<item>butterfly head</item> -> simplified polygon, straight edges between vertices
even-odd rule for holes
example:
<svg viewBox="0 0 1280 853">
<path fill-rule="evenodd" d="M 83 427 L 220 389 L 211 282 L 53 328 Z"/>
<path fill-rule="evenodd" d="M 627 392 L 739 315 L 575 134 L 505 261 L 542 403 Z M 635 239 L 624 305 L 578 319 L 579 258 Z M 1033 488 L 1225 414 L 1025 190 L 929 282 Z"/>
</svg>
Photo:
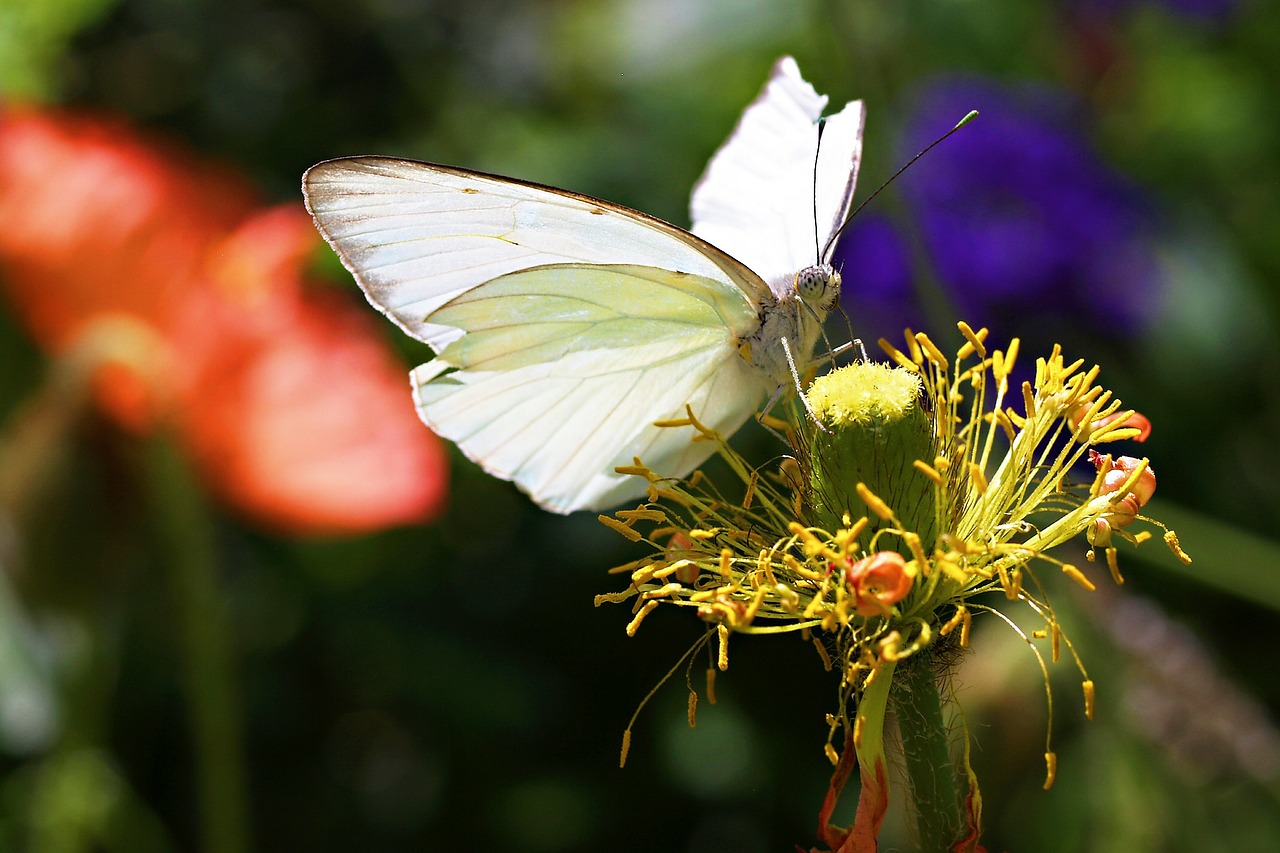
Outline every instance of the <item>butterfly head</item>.
<svg viewBox="0 0 1280 853">
<path fill-rule="evenodd" d="M 825 313 L 833 309 L 839 301 L 841 282 L 841 274 L 828 263 L 808 267 L 798 272 L 794 280 L 794 286 L 797 296 L 806 304 Z"/>
</svg>

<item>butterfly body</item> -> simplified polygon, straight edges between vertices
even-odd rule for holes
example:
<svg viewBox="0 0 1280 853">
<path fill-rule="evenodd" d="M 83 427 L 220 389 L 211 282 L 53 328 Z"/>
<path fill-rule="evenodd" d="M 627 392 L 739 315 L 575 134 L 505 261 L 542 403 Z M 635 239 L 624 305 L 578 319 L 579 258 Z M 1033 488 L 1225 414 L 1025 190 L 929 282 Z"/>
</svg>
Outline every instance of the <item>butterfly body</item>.
<svg viewBox="0 0 1280 853">
<path fill-rule="evenodd" d="M 823 263 L 814 266 L 815 214 L 823 231 L 837 228 L 848 208 L 860 144 L 861 106 L 855 103 L 834 117 L 820 152 L 816 124 L 826 101 L 801 79 L 793 61 L 784 60 L 695 190 L 693 232 L 619 205 L 546 186 L 447 166 L 381 157 L 344 158 L 319 164 L 303 175 L 303 194 L 322 234 L 336 250 L 373 305 L 436 352 L 436 358 L 412 371 L 411 383 L 421 419 L 491 473 L 515 482 L 544 507 L 557 511 L 603 509 L 644 492 L 644 481 L 614 472 L 637 457 L 662 476 L 684 476 L 716 449 L 691 428 L 656 427 L 653 422 L 681 418 L 690 408 L 703 424 L 729 436 L 756 412 L 761 403 L 811 363 L 824 318 L 839 297 L 839 274 Z M 812 192 L 814 166 L 834 175 L 815 201 Z M 759 166 L 750 147 L 762 139 L 775 151 Z"/>
<path fill-rule="evenodd" d="M 826 317 L 839 301 L 841 277 L 830 265 L 821 264 L 802 270 L 796 274 L 790 291 L 766 301 L 760 310 L 758 327 L 744 339 L 753 366 L 773 380 L 773 394 L 779 388 L 796 383 L 796 372 L 803 372 L 821 334 Z"/>
</svg>

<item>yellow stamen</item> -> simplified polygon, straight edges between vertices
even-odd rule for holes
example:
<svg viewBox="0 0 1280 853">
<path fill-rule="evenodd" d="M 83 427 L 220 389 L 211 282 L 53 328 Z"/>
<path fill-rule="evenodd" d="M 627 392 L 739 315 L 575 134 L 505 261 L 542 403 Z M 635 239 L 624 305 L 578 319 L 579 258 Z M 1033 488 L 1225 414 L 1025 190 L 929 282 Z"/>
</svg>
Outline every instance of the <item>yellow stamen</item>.
<svg viewBox="0 0 1280 853">
<path fill-rule="evenodd" d="M 1043 787 L 1044 790 L 1049 790 L 1053 785 L 1056 778 L 1057 758 L 1055 752 L 1046 752 L 1045 755 L 1047 770 L 1046 780 Z"/>
<path fill-rule="evenodd" d="M 928 354 L 929 360 L 939 367 L 944 369 L 949 365 L 949 361 L 939 348 L 934 344 L 925 332 L 920 332 L 915 335 L 915 338 L 920 345 Z"/>
<path fill-rule="evenodd" d="M 767 584 L 773 587 L 777 587 L 778 583 L 772 571 L 772 561 L 770 552 L 766 550 L 762 549 L 759 554 L 757 561 L 757 567 L 764 576 Z"/>
<path fill-rule="evenodd" d="M 598 520 L 631 541 L 638 542 L 643 539 L 642 534 L 635 530 L 630 526 L 610 516 L 604 515 L 599 515 Z"/>
<path fill-rule="evenodd" d="M 857 522 L 849 524 L 849 516 L 846 512 L 843 519 L 845 527 L 834 535 L 834 539 L 838 548 L 847 553 L 850 549 L 850 545 L 855 544 L 857 539 L 869 524 L 869 519 L 865 516 L 860 517 Z"/>
<path fill-rule="evenodd" d="M 954 629 L 960 625 L 967 610 L 961 605 L 957 607 L 956 611 L 953 615 L 947 622 L 943 624 L 939 630 L 939 635 L 944 637 L 949 635 Z"/>
<path fill-rule="evenodd" d="M 913 463 L 914 468 L 919 471 L 940 487 L 945 486 L 945 482 L 939 472 L 927 463 L 921 460 L 915 460 Z"/>
<path fill-rule="evenodd" d="M 1005 378 L 1012 373 L 1014 367 L 1019 353 L 1020 343 L 1020 339 L 1015 337 L 1011 339 L 1006 353 L 1004 357 Z"/>
<path fill-rule="evenodd" d="M 664 500 L 670 501 L 678 504 L 682 506 L 689 506 L 691 502 L 688 496 L 676 491 L 650 484 L 646 493 L 647 502 L 654 503 Z"/>
<path fill-rule="evenodd" d="M 929 569 L 929 561 L 922 547 L 921 541 L 917 533 L 908 531 L 902 535 L 918 566 L 927 576 Z"/>
<path fill-rule="evenodd" d="M 940 559 L 935 562 L 934 566 L 940 569 L 947 578 L 958 584 L 963 584 L 968 581 L 968 577 L 958 564 L 948 559 Z"/>
<path fill-rule="evenodd" d="M 1193 560 L 1181 549 L 1177 534 L 1172 530 L 1166 530 L 1163 538 L 1166 544 L 1179 560 L 1185 564 L 1190 564 Z"/>
<path fill-rule="evenodd" d="M 750 509 L 755 495 L 755 491 L 759 478 L 758 471 L 752 470 L 750 476 L 742 503 L 742 508 L 745 510 Z"/>
<path fill-rule="evenodd" d="M 1094 719 L 1095 697 L 1095 687 L 1094 683 L 1091 679 L 1087 679 L 1082 683 L 1084 696 L 1085 712 L 1086 718 L 1090 720 Z"/>
<path fill-rule="evenodd" d="M 627 728 L 623 734 L 619 766 L 620 768 L 624 768 L 629 751 L 631 742 L 631 729 Z"/>
<path fill-rule="evenodd" d="M 722 623 L 717 626 L 717 636 L 719 643 L 719 648 L 717 666 L 722 671 L 726 671 L 729 665 L 728 656 L 728 646 L 730 633 L 726 625 Z"/>
<path fill-rule="evenodd" d="M 790 554 L 784 554 L 782 558 L 784 563 L 791 572 L 796 575 L 805 579 L 816 582 L 820 582 L 824 579 L 823 575 L 806 567 Z"/>
<path fill-rule="evenodd" d="M 633 585 L 641 586 L 653 579 L 657 571 L 657 569 L 652 563 L 634 572 L 631 577 Z"/>
<path fill-rule="evenodd" d="M 621 574 L 634 571 L 638 568 L 652 562 L 652 557 L 644 557 L 619 566 L 614 567 L 608 570 L 608 574 Z"/>
<path fill-rule="evenodd" d="M 892 518 L 893 512 L 884 501 L 875 495 L 864 483 L 860 482 L 856 484 L 856 490 L 859 496 L 873 513 L 883 520 L 888 520 Z"/>
<path fill-rule="evenodd" d="M 652 573 L 653 579 L 658 580 L 664 580 L 674 574 L 678 574 L 688 567 L 694 567 L 696 570 L 697 564 L 691 560 L 683 559 L 675 562 L 665 567 L 658 569 Z M 692 576 L 696 580 L 697 575 L 696 571 Z"/>
<path fill-rule="evenodd" d="M 1003 430 L 1009 442 L 1013 442 L 1016 437 L 1016 429 L 1010 417 L 1010 414 L 1004 410 L 1000 410 L 993 413 L 993 416 L 998 424 Z"/>
<path fill-rule="evenodd" d="M 821 658 L 823 662 L 824 670 L 828 672 L 832 670 L 833 664 L 829 654 L 824 645 L 817 636 L 812 637 L 812 642 Z"/>
<path fill-rule="evenodd" d="M 1062 566 L 1062 571 L 1075 582 L 1088 591 L 1093 592 L 1097 587 L 1077 568 L 1069 563 Z"/>
<path fill-rule="evenodd" d="M 915 334 L 913 330 L 908 327 L 905 331 L 905 340 L 907 344 L 911 360 L 917 365 L 923 365 L 924 361 L 924 356 Z"/>
<path fill-rule="evenodd" d="M 689 727 L 696 730 L 696 721 L 697 693 L 691 690 L 688 695 L 687 718 Z"/>
<path fill-rule="evenodd" d="M 659 600 L 648 600 L 636 615 L 626 627 L 626 634 L 629 636 L 634 636 L 644 618 L 658 606 Z"/>
<path fill-rule="evenodd" d="M 1124 581 L 1119 569 L 1118 562 L 1117 549 L 1113 547 L 1109 547 L 1105 549 L 1106 561 L 1114 583 L 1118 585 L 1123 585 Z"/>
<path fill-rule="evenodd" d="M 969 463 L 969 478 L 978 496 L 984 495 L 988 487 L 988 482 L 982 469 L 977 463 Z"/>
<path fill-rule="evenodd" d="M 882 338 L 877 341 L 882 350 L 899 366 L 914 372 L 919 372 L 918 366 L 907 355 L 903 353 L 891 344 L 886 339 Z"/>
<path fill-rule="evenodd" d="M 625 521 L 642 521 L 665 522 L 667 519 L 666 514 L 660 510 L 647 508 L 638 508 L 631 510 L 620 510 L 615 513 L 616 517 Z"/>
<path fill-rule="evenodd" d="M 1023 575 L 1022 566 L 1018 565 L 1013 568 L 1009 575 L 1010 581 L 1010 585 L 1007 591 L 1007 595 L 1010 600 L 1017 600 L 1021 595 L 1022 589 Z"/>
<path fill-rule="evenodd" d="M 988 333 L 985 327 L 976 333 L 965 321 L 961 321 L 956 325 L 967 340 L 967 344 L 961 347 L 957 354 L 958 360 L 963 360 L 969 357 L 975 351 L 982 360 L 986 358 L 986 350 L 983 342 Z"/>
<path fill-rule="evenodd" d="M 643 594 L 645 600 L 654 600 L 668 597 L 672 597 L 684 590 L 682 585 L 678 583 L 672 582 L 658 588 L 646 591 Z"/>
</svg>

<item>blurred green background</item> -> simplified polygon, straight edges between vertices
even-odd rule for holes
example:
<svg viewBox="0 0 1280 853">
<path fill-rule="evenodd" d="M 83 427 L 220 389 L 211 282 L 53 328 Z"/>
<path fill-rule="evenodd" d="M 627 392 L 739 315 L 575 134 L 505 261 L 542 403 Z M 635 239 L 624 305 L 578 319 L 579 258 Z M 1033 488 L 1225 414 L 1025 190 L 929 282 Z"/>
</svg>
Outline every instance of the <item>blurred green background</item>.
<svg viewBox="0 0 1280 853">
<path fill-rule="evenodd" d="M 1271 652 L 1280 623 L 1280 445 L 1280 251 L 1280 7 L 1262 0 L 901 0 L 897 2 L 605 0 L 426 2 L 399 0 L 0 0 L 0 148 L 15 114 L 110 117 L 157 156 L 215 161 L 268 202 L 300 207 L 299 176 L 329 156 L 381 152 L 493 171 L 596 195 L 687 225 L 687 192 L 778 56 L 788 52 L 834 105 L 864 97 L 869 113 L 860 199 L 971 107 L 984 115 L 873 201 L 841 249 L 852 328 L 869 343 L 905 322 L 950 342 L 957 314 L 1022 340 L 1028 361 L 1055 342 L 1103 368 L 1103 381 L 1156 427 L 1144 447 L 1160 480 L 1151 514 L 1175 526 L 1196 564 L 1179 569 L 1156 542 L 1120 553 L 1127 583 L 1086 597 L 1049 578 L 1051 597 L 1099 687 L 1098 719 L 1082 720 L 1077 674 L 1065 662 L 1054 668 L 1057 786 L 1041 792 L 1046 711 L 1039 671 L 1022 643 L 989 619 L 956 677 L 983 788 L 988 850 L 1266 850 L 1280 843 L 1280 684 Z M 789 637 L 735 639 L 732 664 L 691 732 L 679 675 L 639 715 L 626 769 L 616 767 L 621 735 L 637 705 L 703 629 L 663 607 L 629 640 L 626 609 L 591 602 L 621 584 L 605 570 L 638 555 L 591 516 L 553 517 L 450 451 L 446 502 L 416 504 L 418 520 L 354 521 L 341 534 L 255 511 L 225 485 L 216 451 L 193 455 L 181 429 L 131 427 L 89 405 L 65 347 L 40 332 L 30 306 L 62 285 L 48 270 L 102 265 L 106 248 L 31 264 L 30 247 L 0 251 L 6 308 L 0 330 L 0 849 L 55 851 L 288 850 L 771 851 L 811 845 L 830 770 L 821 750 L 837 686 L 807 644 Z M 357 329 L 410 367 L 427 351 L 373 314 L 326 248 L 308 243 L 305 298 L 376 319 Z M 18 148 L 0 174 L 0 229 L 14 229 L 38 203 L 65 202 L 49 222 L 67 224 L 99 185 L 36 200 L 64 166 Z M 175 219 L 211 208 L 204 179 L 176 190 Z M 744 451 L 773 454 L 765 436 L 742 435 Z M 885 848 L 912 849 L 894 818 Z"/>
</svg>

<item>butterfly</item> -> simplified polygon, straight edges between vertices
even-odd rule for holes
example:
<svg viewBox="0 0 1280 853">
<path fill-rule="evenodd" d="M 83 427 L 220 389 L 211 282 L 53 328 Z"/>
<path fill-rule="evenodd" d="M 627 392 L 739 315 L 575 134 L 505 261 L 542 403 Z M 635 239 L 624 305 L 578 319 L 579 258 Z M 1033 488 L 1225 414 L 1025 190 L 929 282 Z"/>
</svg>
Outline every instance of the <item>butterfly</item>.
<svg viewBox="0 0 1280 853">
<path fill-rule="evenodd" d="M 319 230 L 353 274 L 369 301 L 411 336 L 431 346 L 437 356 L 411 372 L 411 385 L 421 420 L 493 475 L 512 481 L 549 511 L 602 510 L 645 493 L 646 482 L 614 471 L 638 458 L 661 476 L 684 477 L 716 450 L 713 442 L 696 440 L 694 427 L 655 427 L 655 421 L 683 418 L 688 406 L 701 423 L 728 436 L 811 365 L 824 318 L 839 300 L 840 276 L 827 262 L 851 202 L 860 158 L 864 109 L 858 100 L 822 120 L 827 100 L 802 78 L 794 59 L 783 57 L 691 194 L 691 232 L 626 207 L 556 188 L 449 166 L 377 156 L 335 159 L 312 166 L 303 177 L 303 196 Z"/>
</svg>

